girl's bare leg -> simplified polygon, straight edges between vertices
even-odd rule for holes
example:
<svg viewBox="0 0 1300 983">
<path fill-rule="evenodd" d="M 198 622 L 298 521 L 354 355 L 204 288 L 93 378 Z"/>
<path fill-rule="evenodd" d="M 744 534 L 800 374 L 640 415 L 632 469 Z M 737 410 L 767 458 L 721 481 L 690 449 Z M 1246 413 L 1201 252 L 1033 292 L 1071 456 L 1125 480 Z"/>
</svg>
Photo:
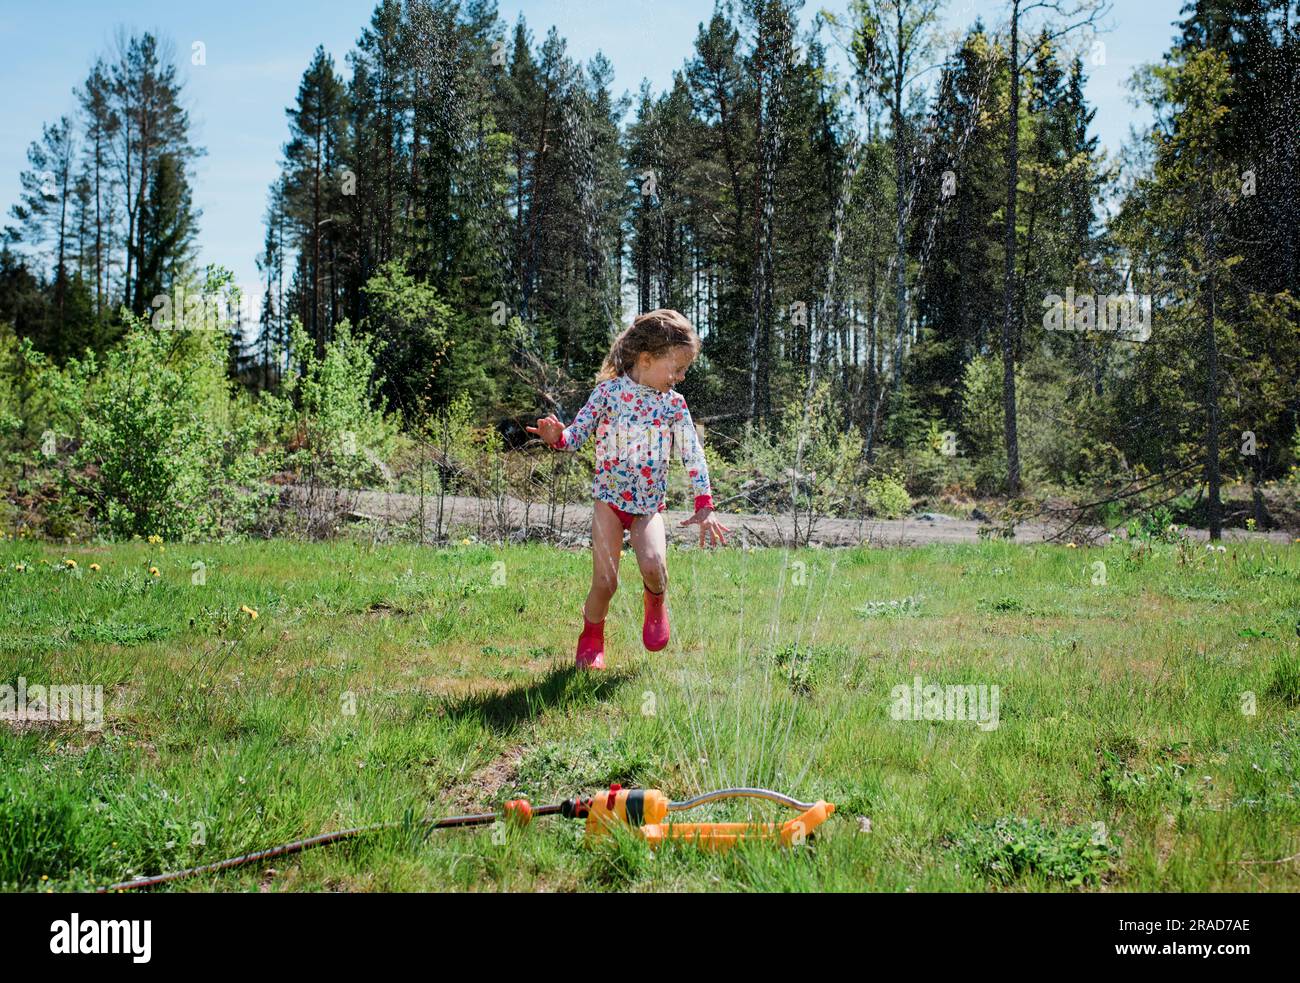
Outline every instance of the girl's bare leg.
<svg viewBox="0 0 1300 983">
<path fill-rule="evenodd" d="M 667 587 L 666 546 L 666 530 L 662 513 L 656 513 L 651 516 L 635 520 L 631 526 L 630 538 L 645 586 L 652 592 L 658 594 L 663 593 Z"/>
<path fill-rule="evenodd" d="M 588 622 L 597 623 L 605 619 L 609 604 L 618 587 L 619 564 L 622 551 L 623 529 L 621 522 L 607 503 L 598 500 L 594 502 L 592 530 L 593 572 L 592 585 L 584 607 L 584 616 Z"/>
</svg>

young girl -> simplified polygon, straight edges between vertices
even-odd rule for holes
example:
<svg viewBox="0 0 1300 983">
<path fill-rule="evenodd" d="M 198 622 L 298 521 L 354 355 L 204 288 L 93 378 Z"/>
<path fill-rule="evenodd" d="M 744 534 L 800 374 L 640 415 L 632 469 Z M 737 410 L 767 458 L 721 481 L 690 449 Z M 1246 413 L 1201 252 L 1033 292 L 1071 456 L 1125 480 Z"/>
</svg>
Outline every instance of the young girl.
<svg viewBox="0 0 1300 983">
<path fill-rule="evenodd" d="M 674 455 L 682 457 L 695 492 L 695 514 L 681 525 L 699 524 L 701 546 L 726 543 L 727 528 L 715 518 L 705 457 L 684 399 L 673 390 L 700 351 L 700 340 L 688 320 L 676 311 L 662 309 L 642 314 L 615 339 L 588 401 L 567 429 L 552 415 L 537 421 L 537 426 L 526 428 L 557 450 L 576 451 L 594 430 L 597 438 L 592 535 L 593 582 L 583 610 L 584 628 L 578 640 L 576 662 L 580 668 L 604 669 L 604 623 L 610 601 L 616 591 L 624 530 L 628 530 L 644 584 L 643 643 L 648 651 L 659 651 L 669 643 L 669 623 L 664 601 L 667 582 L 664 512 L 669 462 Z"/>
</svg>

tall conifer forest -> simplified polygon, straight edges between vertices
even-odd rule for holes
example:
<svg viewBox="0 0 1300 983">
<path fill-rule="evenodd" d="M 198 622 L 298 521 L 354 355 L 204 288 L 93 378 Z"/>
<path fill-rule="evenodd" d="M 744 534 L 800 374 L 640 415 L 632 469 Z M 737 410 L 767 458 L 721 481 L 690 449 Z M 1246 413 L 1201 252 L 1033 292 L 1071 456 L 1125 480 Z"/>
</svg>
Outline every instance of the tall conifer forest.
<svg viewBox="0 0 1300 983">
<path fill-rule="evenodd" d="M 418 535 L 446 538 L 445 501 L 473 497 L 504 536 L 509 500 L 537 501 L 540 515 L 586 498 L 582 466 L 545 453 L 525 428 L 551 412 L 567 424 L 586 401 L 613 337 L 643 311 L 680 310 L 702 338 L 701 354 L 679 387 L 701 429 L 722 510 L 800 516 L 900 517 L 924 511 L 983 521 L 989 535 L 1039 520 L 1072 540 L 1130 524 L 1266 531 L 1296 528 L 1300 469 L 1300 6 L 1290 0 L 1188 0 L 1167 49 L 1128 81 L 1143 123 L 1120 150 L 1100 148 L 1085 87 L 1115 7 L 1104 0 L 1015 1 L 948 32 L 941 0 L 857 0 L 812 12 L 799 0 L 731 0 L 702 8 L 691 49 L 665 89 L 615 92 L 609 59 L 575 54 L 558 31 L 505 20 L 492 0 L 379 0 L 348 51 L 316 49 L 284 114 L 282 151 L 267 195 L 255 292 L 238 295 L 228 268 L 197 264 L 196 145 L 175 53 L 165 38 L 124 32 L 71 84 L 76 108 L 34 134 L 0 256 L 0 521 L 40 535 L 265 535 L 293 528 L 324 536 L 363 514 L 362 491 L 418 496 Z"/>
</svg>

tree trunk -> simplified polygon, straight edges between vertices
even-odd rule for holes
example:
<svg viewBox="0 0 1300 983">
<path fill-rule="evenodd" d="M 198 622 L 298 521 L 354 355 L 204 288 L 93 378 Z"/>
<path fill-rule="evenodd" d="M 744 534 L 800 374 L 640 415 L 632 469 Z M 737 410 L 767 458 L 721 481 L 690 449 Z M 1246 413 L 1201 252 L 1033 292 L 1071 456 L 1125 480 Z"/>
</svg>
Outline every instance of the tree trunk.
<svg viewBox="0 0 1300 983">
<path fill-rule="evenodd" d="M 58 244 L 58 257 L 56 271 L 56 288 L 55 293 L 59 332 L 62 337 L 65 330 L 65 303 L 67 274 L 66 267 L 66 229 L 71 162 L 70 155 L 61 160 L 62 179 Z M 65 126 L 65 148 L 70 139 Z"/>
<path fill-rule="evenodd" d="M 900 41 L 899 64 L 894 73 L 894 88 L 892 108 L 892 122 L 894 142 L 896 210 L 895 235 L 895 341 L 892 361 L 893 391 L 896 398 L 901 386 L 903 341 L 907 319 L 905 222 L 906 218 L 906 190 L 905 157 L 903 145 L 903 79 L 901 41 Z M 903 10 L 901 4 L 896 8 L 899 21 L 898 35 L 901 40 Z"/>
<path fill-rule="evenodd" d="M 1017 432 L 1015 374 L 1014 285 L 1016 252 L 1015 233 L 1018 173 L 1018 113 L 1019 91 L 1018 30 L 1019 0 L 1012 0 L 1009 60 L 1010 68 L 1010 91 L 1008 112 L 1007 187 L 1004 244 L 1003 324 L 1002 328 L 1004 437 L 1007 460 L 1007 493 L 1013 497 L 1019 495 L 1021 482 Z"/>
<path fill-rule="evenodd" d="M 1220 469 L 1219 464 L 1219 416 L 1218 399 L 1219 395 L 1217 339 L 1214 321 L 1216 304 L 1216 263 L 1214 234 L 1212 226 L 1207 241 L 1209 254 L 1205 332 L 1207 368 L 1206 404 L 1207 420 L 1206 443 L 1206 474 L 1209 496 L 1207 506 L 1207 515 L 1210 539 L 1217 542 L 1221 537 Z"/>
<path fill-rule="evenodd" d="M 325 344 L 323 327 L 320 323 L 320 269 L 321 263 L 320 240 L 321 158 L 321 128 L 323 124 L 318 116 L 316 127 L 313 184 L 313 215 L 311 289 L 312 293 L 311 324 L 312 333 L 315 340 L 317 357 L 324 358 Z"/>
<path fill-rule="evenodd" d="M 150 107 L 142 98 L 140 109 L 140 124 L 139 135 L 140 153 L 136 215 L 137 213 L 134 248 L 136 252 L 135 268 L 134 301 L 130 308 L 137 314 L 143 313 L 144 240 L 145 236 L 144 225 L 147 213 L 149 156 L 151 136 L 150 127 Z"/>
<path fill-rule="evenodd" d="M 102 279 L 103 271 L 103 229 L 101 209 L 102 194 L 101 190 L 102 158 L 102 138 L 100 128 L 101 124 L 97 122 L 95 158 L 96 237 L 95 235 L 96 320 L 102 318 L 103 308 L 104 284 Z"/>
<path fill-rule="evenodd" d="M 756 422 L 760 421 L 758 366 L 758 342 L 761 329 L 762 224 L 762 149 L 765 136 L 763 122 L 763 72 L 764 36 L 760 29 L 756 54 L 757 72 L 755 148 L 759 157 L 754 176 L 754 253 L 753 276 L 751 287 L 752 321 L 748 350 L 750 363 L 749 376 L 750 417 Z"/>
</svg>

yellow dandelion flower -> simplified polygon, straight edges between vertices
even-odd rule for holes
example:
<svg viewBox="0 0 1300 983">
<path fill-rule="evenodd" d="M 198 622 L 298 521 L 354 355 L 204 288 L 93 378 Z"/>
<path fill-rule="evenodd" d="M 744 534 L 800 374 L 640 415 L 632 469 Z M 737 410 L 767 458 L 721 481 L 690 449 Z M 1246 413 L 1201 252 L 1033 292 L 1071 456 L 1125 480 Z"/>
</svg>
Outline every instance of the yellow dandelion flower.
<svg viewBox="0 0 1300 983">
<path fill-rule="evenodd" d="M 150 575 L 154 577 L 160 577 L 160 573 L 157 567 L 150 567 Z"/>
<path fill-rule="evenodd" d="M 65 560 L 65 565 L 70 569 L 77 569 L 77 564 L 75 560 L 67 559 L 69 560 Z"/>
<path fill-rule="evenodd" d="M 100 565 L 96 563 L 92 563 L 89 567 L 90 570 L 96 572 L 100 570 Z"/>
</svg>

